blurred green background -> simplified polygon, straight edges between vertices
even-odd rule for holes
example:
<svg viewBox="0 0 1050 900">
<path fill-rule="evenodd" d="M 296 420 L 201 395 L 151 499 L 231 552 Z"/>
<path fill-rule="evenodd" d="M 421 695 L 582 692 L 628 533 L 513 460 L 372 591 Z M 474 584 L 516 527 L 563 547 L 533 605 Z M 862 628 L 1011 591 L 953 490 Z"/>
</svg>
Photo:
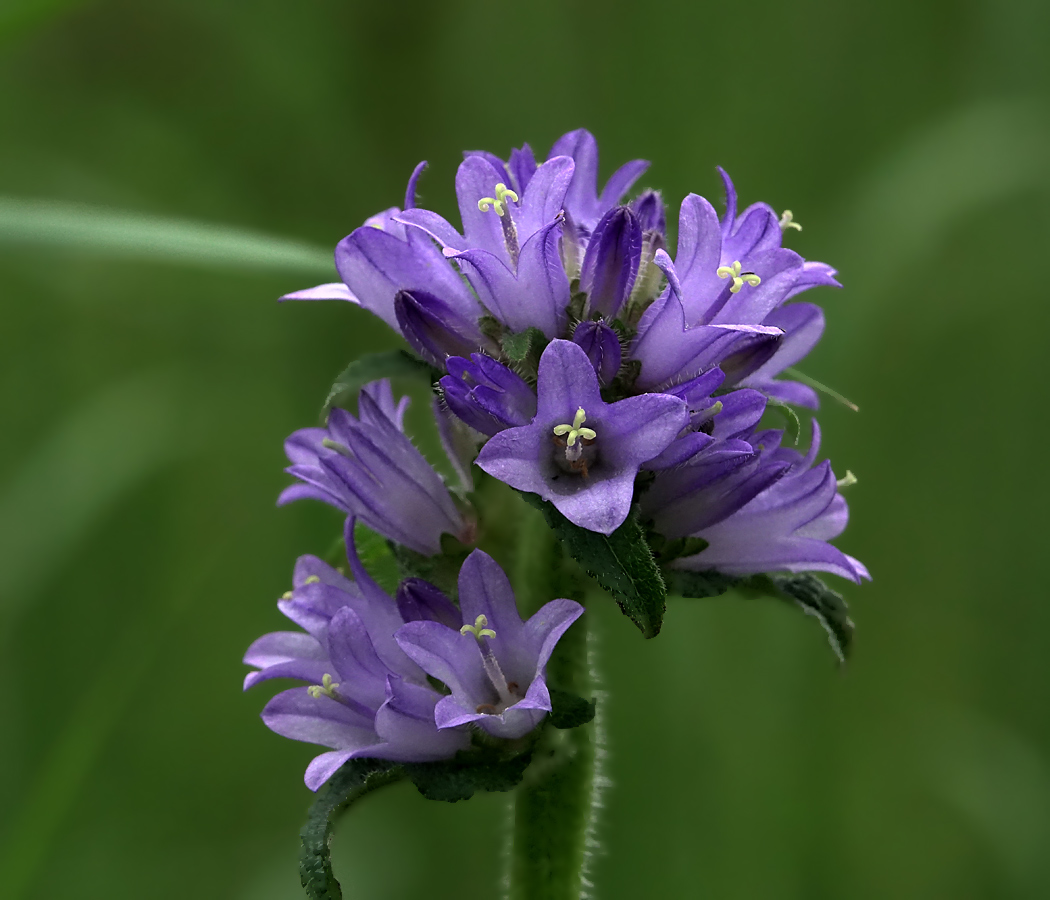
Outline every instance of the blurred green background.
<svg viewBox="0 0 1050 900">
<path fill-rule="evenodd" d="M 721 201 L 715 163 L 731 171 L 743 199 L 790 207 L 806 229 L 789 240 L 804 255 L 836 264 L 847 289 L 812 296 L 827 307 L 826 339 L 802 368 L 859 403 L 859 415 L 829 403 L 821 413 L 828 455 L 861 478 L 848 494 L 855 519 L 839 545 L 871 566 L 874 585 L 845 588 L 859 629 L 853 663 L 838 673 L 818 627 L 786 606 L 739 599 L 671 602 L 663 635 L 648 644 L 611 606 L 593 610 L 605 674 L 609 779 L 593 876 L 599 898 L 1033 898 L 1050 896 L 1050 614 L 1044 569 L 1048 484 L 1037 457 L 1045 445 L 1047 297 L 1043 276 L 1050 245 L 1050 6 L 1041 0 L 798 0 L 792 3 L 447 0 L 443 3 L 8 0 L 0 6 L 0 373 L 0 896 L 14 900 L 298 897 L 297 832 L 310 797 L 300 778 L 313 749 L 270 734 L 257 718 L 267 692 L 240 694 L 242 650 L 260 633 L 284 626 L 275 606 L 298 553 L 326 550 L 338 517 L 315 504 L 276 510 L 286 433 L 313 422 L 328 384 L 352 356 L 398 343 L 380 322 L 343 304 L 277 305 L 278 294 L 329 279 L 331 246 L 371 213 L 399 202 L 413 164 L 431 160 L 421 190 L 429 206 L 453 214 L 452 177 L 462 148 L 508 149 L 527 139 L 542 153 L 561 132 L 584 125 L 599 136 L 605 175 L 631 157 L 654 160 L 647 181 L 676 203 L 690 189 Z M 369 798 L 338 829 L 335 866 L 349 898 L 489 898 L 497 894 L 507 800 L 496 794 L 453 805 L 426 802 L 406 784 Z"/>
</svg>

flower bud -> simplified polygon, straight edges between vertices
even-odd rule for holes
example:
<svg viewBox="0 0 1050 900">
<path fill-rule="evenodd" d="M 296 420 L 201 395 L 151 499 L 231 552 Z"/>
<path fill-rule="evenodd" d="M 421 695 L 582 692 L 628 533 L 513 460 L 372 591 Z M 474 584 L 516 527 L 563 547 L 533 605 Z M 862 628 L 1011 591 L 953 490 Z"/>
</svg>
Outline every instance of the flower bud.
<svg viewBox="0 0 1050 900">
<path fill-rule="evenodd" d="M 462 625 L 462 617 L 458 610 L 445 595 L 442 591 L 432 584 L 420 578 L 408 578 L 401 582 L 397 589 L 396 600 L 399 613 L 405 622 L 418 621 L 434 621 L 456 630 Z"/>
<path fill-rule="evenodd" d="M 439 380 L 445 400 L 450 410 L 468 425 L 484 434 L 493 435 L 506 428 L 528 424 L 536 414 L 536 395 L 526 382 L 513 371 L 483 354 L 475 353 L 470 358 L 450 357 L 446 362 L 449 374 Z"/>
<path fill-rule="evenodd" d="M 666 236 L 666 217 L 664 204 L 660 192 L 648 189 L 631 203 L 630 207 L 637 217 L 643 233 L 653 231 L 658 232 L 661 236 Z"/>
<path fill-rule="evenodd" d="M 589 296 L 589 309 L 611 320 L 630 295 L 638 271 L 642 246 L 642 230 L 637 216 L 627 207 L 616 207 L 602 217 L 591 236 L 582 266 L 580 286 Z"/>
<path fill-rule="evenodd" d="M 468 319 L 436 296 L 422 291 L 399 291 L 395 297 L 394 304 L 395 312 L 402 334 L 415 351 L 424 359 L 434 365 L 443 368 L 447 356 L 463 356 L 488 345 L 476 322 Z"/>
<path fill-rule="evenodd" d="M 620 368 L 622 357 L 622 351 L 618 336 L 605 322 L 585 321 L 576 327 L 572 340 L 583 349 L 594 368 L 601 386 L 608 385 L 615 377 Z"/>
</svg>

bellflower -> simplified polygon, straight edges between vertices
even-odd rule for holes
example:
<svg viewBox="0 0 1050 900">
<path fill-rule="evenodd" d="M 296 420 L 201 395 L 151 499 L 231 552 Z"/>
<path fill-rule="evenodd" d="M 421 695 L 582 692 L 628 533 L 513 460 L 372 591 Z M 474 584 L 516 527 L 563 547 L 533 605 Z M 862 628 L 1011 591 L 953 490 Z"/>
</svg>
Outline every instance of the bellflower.
<svg viewBox="0 0 1050 900">
<path fill-rule="evenodd" d="M 520 490 L 536 493 L 553 503 L 564 516 L 581 527 L 609 534 L 622 524 L 630 510 L 635 478 L 641 465 L 660 454 L 688 424 L 689 416 L 685 400 L 665 394 L 647 394 L 606 404 L 601 398 L 597 375 L 585 352 L 571 341 L 555 340 L 550 343 L 540 359 L 538 373 L 538 403 L 536 415 L 528 425 L 502 430 L 483 447 L 476 462 L 486 472 Z"/>
<path fill-rule="evenodd" d="M 293 678 L 309 684 L 278 693 L 266 705 L 261 716 L 268 727 L 282 736 L 333 748 L 315 758 L 306 769 L 305 782 L 315 791 L 346 761 L 359 756 L 417 763 L 448 758 L 470 745 L 470 735 L 463 729 L 437 728 L 434 715 L 442 696 L 429 684 L 422 669 L 403 652 L 394 636 L 405 621 L 398 605 L 373 581 L 361 564 L 353 544 L 354 519 L 349 518 L 345 532 L 352 581 L 314 556 L 301 556 L 294 567 L 293 588 L 277 605 L 303 631 L 269 633 L 252 643 L 243 660 L 258 670 L 246 676 L 244 688 L 275 678 Z M 455 607 L 432 586 L 413 586 L 405 591 L 427 597 L 430 607 L 420 601 L 408 612 L 412 618 L 424 618 L 432 607 L 456 615 Z"/>
<path fill-rule="evenodd" d="M 314 498 L 358 517 L 373 530 L 420 553 L 431 555 L 440 552 L 441 533 L 463 537 L 468 527 L 440 476 L 426 461 L 403 432 L 403 415 L 409 399 L 405 397 L 395 406 L 389 381 L 383 380 L 367 384 L 359 395 L 359 418 L 340 408 L 331 409 L 327 428 L 304 428 L 292 434 L 284 444 L 291 465 L 286 471 L 302 482 L 285 489 L 278 501 L 279 506 L 303 498 Z"/>
<path fill-rule="evenodd" d="M 829 461 L 813 466 L 820 449 L 820 430 L 814 419 L 811 447 L 804 456 L 793 449 L 779 447 L 767 438 L 757 469 L 766 473 L 779 472 L 766 487 L 728 516 L 696 529 L 695 536 L 703 538 L 710 545 L 699 554 L 675 561 L 675 567 L 691 570 L 716 569 L 729 575 L 743 575 L 774 571 L 826 571 L 857 582 L 871 577 L 863 564 L 827 543 L 846 529 L 848 510 Z"/>
<path fill-rule="evenodd" d="M 583 607 L 568 599 L 553 599 L 525 622 L 521 620 L 509 580 L 498 564 L 484 552 L 475 549 L 461 567 L 458 589 L 463 625 L 458 628 L 436 619 L 412 621 L 397 631 L 397 642 L 406 654 L 428 674 L 444 683 L 452 692 L 438 702 L 434 710 L 437 727 L 443 731 L 473 724 L 497 738 L 518 739 L 533 729 L 552 708 L 544 669 L 560 637 L 583 612 Z"/>
</svg>

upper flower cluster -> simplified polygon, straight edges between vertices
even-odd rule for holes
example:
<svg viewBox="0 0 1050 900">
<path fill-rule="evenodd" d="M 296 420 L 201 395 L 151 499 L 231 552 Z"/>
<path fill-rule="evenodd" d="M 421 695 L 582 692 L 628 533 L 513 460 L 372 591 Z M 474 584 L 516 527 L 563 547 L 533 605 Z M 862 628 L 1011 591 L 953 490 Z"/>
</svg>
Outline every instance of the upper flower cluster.
<svg viewBox="0 0 1050 900">
<path fill-rule="evenodd" d="M 443 373 L 440 383 L 446 408 L 474 431 L 480 468 L 520 490 L 538 493 L 577 526 L 610 535 L 635 507 L 664 537 L 701 537 L 708 547 L 675 565 L 735 572 L 826 570 L 857 580 L 868 575 L 863 566 L 826 543 L 846 526 L 846 507 L 828 463 L 814 467 L 817 439 L 807 455 L 780 446 L 784 431 L 760 425 L 769 401 L 816 409 L 817 397 L 807 385 L 777 377 L 807 354 L 823 333 L 821 308 L 794 298 L 811 287 L 838 284 L 831 266 L 806 260 L 782 244 L 785 233 L 799 227 L 791 215 L 758 202 L 738 213 L 735 187 L 723 171 L 727 205 L 721 217 L 706 199 L 691 193 L 680 204 L 675 255 L 669 253 L 664 202 L 654 190 L 623 201 L 649 163 L 634 160 L 617 170 L 599 192 L 597 143 L 581 129 L 561 137 L 541 163 L 526 144 L 504 160 L 485 152 L 467 153 L 455 176 L 461 228 L 416 204 L 416 185 L 425 163 L 412 172 L 404 204 L 375 215 L 338 244 L 335 256 L 341 282 L 291 294 L 288 299 L 342 298 L 366 308 L 394 327 L 420 356 Z M 441 533 L 463 534 L 465 524 L 439 482 L 430 481 L 411 452 L 394 459 L 403 435 L 378 443 L 351 426 L 350 414 L 333 413 L 328 432 L 303 431 L 289 441 L 290 471 L 311 486 L 289 488 L 289 497 L 313 495 L 366 518 L 377 530 L 422 552 L 434 553 Z M 387 452 L 386 462 L 367 463 L 386 513 L 370 503 L 368 489 L 354 474 L 376 447 Z M 394 524 L 382 519 L 399 508 L 415 510 Z M 386 498 L 389 485 L 407 490 L 396 503 Z"/>
</svg>

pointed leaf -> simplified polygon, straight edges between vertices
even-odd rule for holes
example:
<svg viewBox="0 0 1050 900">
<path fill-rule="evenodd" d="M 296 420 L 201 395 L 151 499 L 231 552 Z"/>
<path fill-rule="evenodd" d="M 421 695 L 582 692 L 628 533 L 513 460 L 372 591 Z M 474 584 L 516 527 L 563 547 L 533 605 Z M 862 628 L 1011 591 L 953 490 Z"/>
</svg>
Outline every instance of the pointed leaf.
<svg viewBox="0 0 1050 900">
<path fill-rule="evenodd" d="M 468 799 L 477 791 L 510 791 L 520 783 L 531 758 L 531 751 L 508 758 L 504 758 L 494 753 L 486 754 L 473 750 L 461 752 L 455 759 L 436 762 L 405 764 L 404 769 L 421 794 L 428 799 L 452 802 Z"/>
<path fill-rule="evenodd" d="M 362 356 L 352 361 L 336 378 L 325 401 L 321 417 L 326 421 L 329 411 L 334 407 L 352 409 L 360 389 L 364 384 L 378 379 L 404 377 L 427 378 L 431 383 L 441 376 L 427 364 L 403 350 L 394 350 Z"/>
<path fill-rule="evenodd" d="M 549 688 L 552 706 L 550 717 L 550 722 L 553 727 L 560 729 L 570 729 L 592 722 L 596 712 L 596 699 L 588 701 L 573 693 L 553 688 Z"/>
<path fill-rule="evenodd" d="M 574 558 L 601 586 L 615 597 L 621 609 L 636 625 L 647 639 L 659 634 L 665 607 L 666 592 L 664 582 L 634 512 L 609 536 L 573 525 L 552 505 L 535 494 L 523 493 L 524 499 L 543 512 L 549 526 Z"/>
<path fill-rule="evenodd" d="M 840 663 L 845 663 L 851 650 L 854 625 L 848 614 L 848 606 L 842 595 L 832 589 L 819 577 L 810 573 L 770 573 L 746 579 L 746 587 L 757 592 L 789 599 L 799 606 L 803 612 L 816 618 L 827 633 L 829 643 Z"/>
</svg>

